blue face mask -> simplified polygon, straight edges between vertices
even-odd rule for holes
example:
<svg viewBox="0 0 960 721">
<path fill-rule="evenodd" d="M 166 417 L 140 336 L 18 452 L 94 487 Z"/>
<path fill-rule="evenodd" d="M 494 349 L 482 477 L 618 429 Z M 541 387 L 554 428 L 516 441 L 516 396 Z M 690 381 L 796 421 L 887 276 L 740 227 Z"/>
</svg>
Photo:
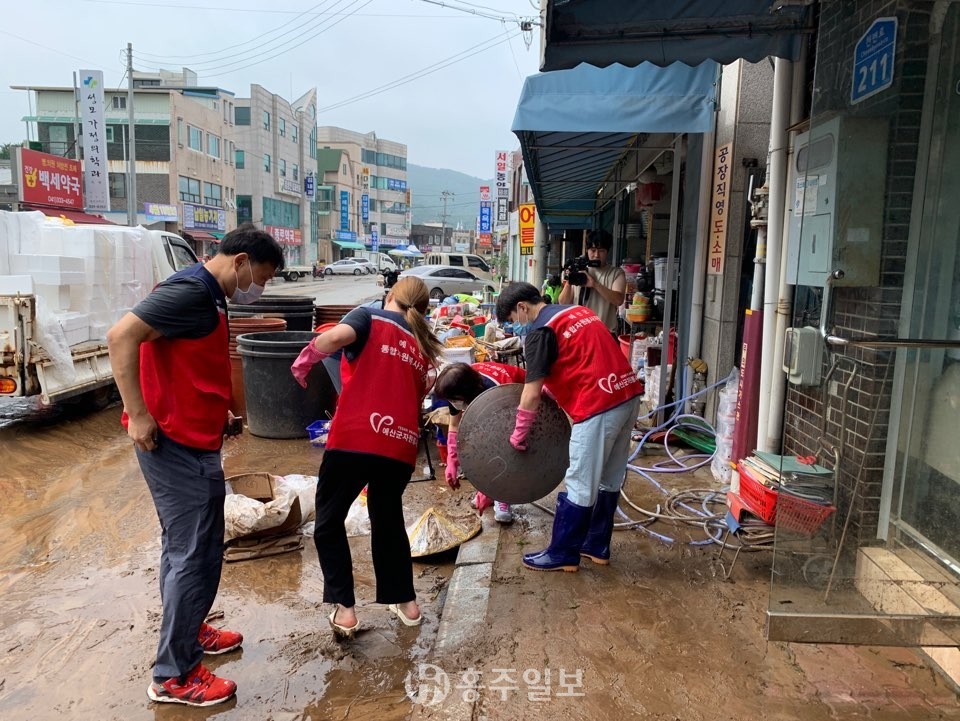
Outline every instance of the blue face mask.
<svg viewBox="0 0 960 721">
<path fill-rule="evenodd" d="M 523 324 L 517 323 L 514 324 L 513 329 L 514 334 L 519 337 L 523 337 L 529 334 L 532 329 L 532 322 L 528 322 Z"/>
</svg>

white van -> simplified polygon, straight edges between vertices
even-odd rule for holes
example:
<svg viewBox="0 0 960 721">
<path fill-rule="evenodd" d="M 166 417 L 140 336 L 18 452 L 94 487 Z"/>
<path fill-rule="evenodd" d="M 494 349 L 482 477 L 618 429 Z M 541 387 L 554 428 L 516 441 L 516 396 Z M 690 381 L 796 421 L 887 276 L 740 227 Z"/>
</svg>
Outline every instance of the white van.
<svg viewBox="0 0 960 721">
<path fill-rule="evenodd" d="M 464 268 L 480 278 L 491 281 L 495 279 L 494 271 L 484 259 L 478 255 L 463 253 L 430 253 L 425 256 L 424 264 L 429 265 L 443 265 Z"/>
</svg>

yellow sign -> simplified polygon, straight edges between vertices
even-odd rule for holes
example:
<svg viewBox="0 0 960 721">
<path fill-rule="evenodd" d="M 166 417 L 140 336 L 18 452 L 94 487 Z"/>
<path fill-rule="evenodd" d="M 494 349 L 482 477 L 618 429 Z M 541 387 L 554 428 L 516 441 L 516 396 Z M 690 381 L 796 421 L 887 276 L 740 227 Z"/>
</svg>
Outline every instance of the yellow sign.
<svg viewBox="0 0 960 721">
<path fill-rule="evenodd" d="M 529 203 L 519 205 L 519 229 L 520 255 L 533 255 L 533 251 L 535 243 L 535 233 L 536 211 L 535 204 Z"/>
<path fill-rule="evenodd" d="M 729 180 L 731 172 L 730 163 L 732 147 L 730 142 L 717 148 L 714 171 L 711 210 L 711 220 L 709 234 L 709 248 L 707 274 L 721 275 L 723 270 L 727 232 L 727 219 L 729 214 L 730 184 Z"/>
</svg>

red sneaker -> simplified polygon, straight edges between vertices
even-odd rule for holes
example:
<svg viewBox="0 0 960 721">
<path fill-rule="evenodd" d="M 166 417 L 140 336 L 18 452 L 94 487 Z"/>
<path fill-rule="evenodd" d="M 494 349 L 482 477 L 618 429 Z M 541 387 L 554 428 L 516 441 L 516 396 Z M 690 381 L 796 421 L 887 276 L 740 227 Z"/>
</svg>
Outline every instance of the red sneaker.
<svg viewBox="0 0 960 721">
<path fill-rule="evenodd" d="M 242 643 L 244 637 L 240 633 L 223 629 L 218 629 L 208 624 L 202 623 L 198 638 L 205 654 L 210 655 L 216 655 L 225 653 L 233 650 L 239 647 Z"/>
<path fill-rule="evenodd" d="M 235 695 L 237 687 L 235 682 L 213 675 L 200 663 L 187 676 L 184 684 L 179 684 L 177 678 L 172 678 L 162 683 L 152 682 L 148 688 L 147 695 L 153 701 L 160 703 L 179 703 L 194 706 L 209 706 L 225 702 Z"/>
</svg>

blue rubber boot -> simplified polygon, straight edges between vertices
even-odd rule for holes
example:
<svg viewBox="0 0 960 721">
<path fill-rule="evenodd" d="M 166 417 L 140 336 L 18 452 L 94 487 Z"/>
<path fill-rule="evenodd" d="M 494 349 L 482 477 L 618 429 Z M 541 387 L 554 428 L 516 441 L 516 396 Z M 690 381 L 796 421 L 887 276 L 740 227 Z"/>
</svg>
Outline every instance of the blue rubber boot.
<svg viewBox="0 0 960 721">
<path fill-rule="evenodd" d="M 619 491 L 613 492 L 600 490 L 592 514 L 588 532 L 580 551 L 581 556 L 587 558 L 600 565 L 608 565 L 610 556 L 610 545 L 613 531 L 614 519 L 620 495 Z"/>
<path fill-rule="evenodd" d="M 546 550 L 523 555 L 523 565 L 529 569 L 541 571 L 560 571 L 575 572 L 579 569 L 580 549 L 586 536 L 593 508 L 575 505 L 567 500 L 567 495 L 564 491 L 558 497 L 550 545 Z"/>
</svg>

